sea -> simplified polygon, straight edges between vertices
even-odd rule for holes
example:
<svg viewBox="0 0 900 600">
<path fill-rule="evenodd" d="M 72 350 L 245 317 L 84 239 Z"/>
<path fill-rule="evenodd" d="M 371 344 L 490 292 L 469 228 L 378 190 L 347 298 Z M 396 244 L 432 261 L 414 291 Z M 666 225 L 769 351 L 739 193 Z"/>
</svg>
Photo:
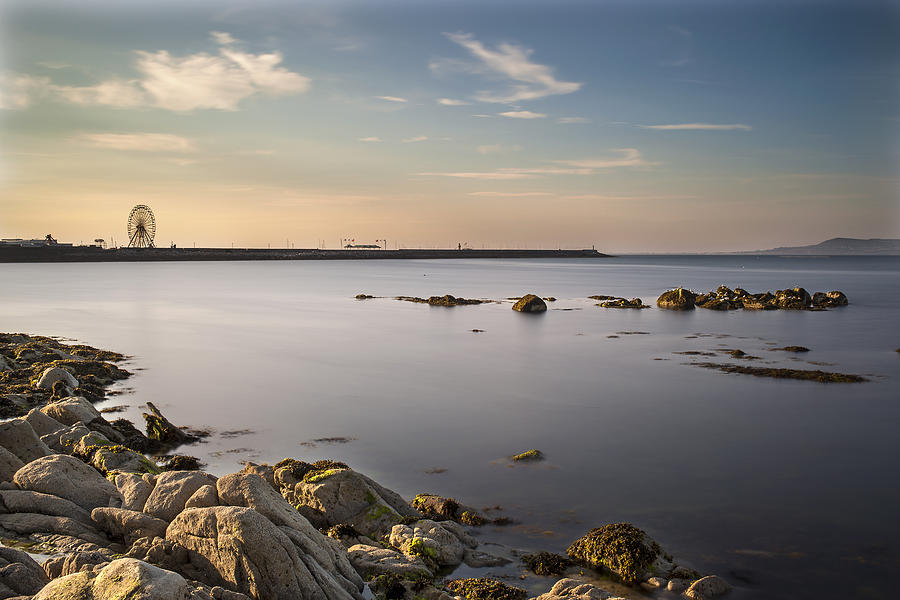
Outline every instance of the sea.
<svg viewBox="0 0 900 600">
<path fill-rule="evenodd" d="M 101 407 L 125 406 L 121 415 L 141 425 L 144 403 L 152 400 L 172 422 L 212 431 L 202 444 L 181 448 L 219 475 L 240 469 L 244 461 L 273 463 L 283 458 L 341 460 L 409 499 L 419 492 L 446 495 L 514 521 L 506 527 L 487 526 L 476 531 L 483 548 L 564 551 L 571 542 L 595 526 L 626 521 L 645 530 L 680 562 L 723 577 L 735 586 L 733 598 L 896 598 L 900 556 L 900 257 L 791 257 L 734 255 L 730 256 L 628 256 L 578 259 L 416 260 L 0 264 L 0 331 L 59 336 L 129 355 L 126 368 L 134 372 Z M 755 292 L 801 286 L 810 291 L 843 290 L 851 304 L 826 311 L 664 311 L 654 306 L 659 293 L 678 286 L 705 292 L 722 284 Z M 832 371 L 862 375 L 865 383 L 822 383 L 725 373 L 696 366 L 700 362 Z M 394 300 L 396 296 L 445 295 L 498 300 L 494 303 L 446 308 Z M 510 299 L 529 293 L 556 299 L 545 314 L 517 314 Z M 654 307 L 641 310 L 600 308 L 588 295 L 638 297 Z M 544 461 L 519 465 L 508 457 L 533 447 L 545 453 Z M 457 571 L 517 578 L 523 569 L 516 563 L 504 568 Z M 521 581 L 533 595 L 548 590 L 553 580 L 533 577 Z M 633 597 L 671 597 L 671 593 L 625 590 Z M 808 347 L 806 354 L 775 350 L 788 344 Z M 725 352 L 736 348 L 756 359 L 734 358 Z"/>
</svg>

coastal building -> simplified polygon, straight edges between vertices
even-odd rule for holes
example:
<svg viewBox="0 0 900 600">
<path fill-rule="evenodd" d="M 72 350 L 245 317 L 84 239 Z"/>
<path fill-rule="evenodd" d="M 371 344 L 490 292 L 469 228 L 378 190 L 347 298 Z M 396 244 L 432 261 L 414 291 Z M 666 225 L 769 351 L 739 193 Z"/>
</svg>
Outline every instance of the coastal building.
<svg viewBox="0 0 900 600">
<path fill-rule="evenodd" d="M 0 239 L 0 245 L 26 247 L 41 247 L 46 246 L 69 247 L 74 245 L 71 243 L 60 243 L 53 238 L 51 234 L 47 234 L 46 238 L 36 239 L 8 238 Z"/>
</svg>

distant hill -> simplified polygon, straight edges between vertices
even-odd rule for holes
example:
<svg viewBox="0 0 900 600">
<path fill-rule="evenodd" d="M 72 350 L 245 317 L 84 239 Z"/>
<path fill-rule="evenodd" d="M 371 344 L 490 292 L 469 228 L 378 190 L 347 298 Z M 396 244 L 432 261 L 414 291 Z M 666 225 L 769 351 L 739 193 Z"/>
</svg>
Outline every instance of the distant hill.
<svg viewBox="0 0 900 600">
<path fill-rule="evenodd" d="M 760 250 L 745 252 L 743 254 L 807 255 L 900 255 L 900 239 L 867 239 L 845 238 L 833 238 L 817 244 L 797 247 L 781 247 L 765 250 Z"/>
</svg>

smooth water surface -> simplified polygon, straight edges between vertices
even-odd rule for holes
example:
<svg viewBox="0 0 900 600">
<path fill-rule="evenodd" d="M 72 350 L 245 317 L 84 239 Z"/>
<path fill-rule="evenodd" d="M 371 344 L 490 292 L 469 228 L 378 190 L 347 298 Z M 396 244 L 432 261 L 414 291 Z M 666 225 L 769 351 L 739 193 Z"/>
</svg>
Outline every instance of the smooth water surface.
<svg viewBox="0 0 900 600">
<path fill-rule="evenodd" d="M 154 401 L 173 422 L 216 430 L 206 443 L 188 449 L 220 474 L 236 470 L 242 460 L 274 462 L 284 457 L 340 459 L 407 497 L 423 491 L 451 495 L 472 506 L 501 506 L 519 525 L 482 530 L 480 537 L 525 548 L 559 551 L 593 526 L 627 520 L 648 531 L 676 557 L 702 570 L 720 574 L 738 586 L 734 598 L 889 598 L 895 594 L 894 576 L 900 567 L 900 470 L 900 353 L 900 261 L 895 258 L 727 257 L 626 257 L 605 259 L 74 264 L 0 265 L 0 330 L 62 336 L 131 355 L 131 394 L 111 398 L 107 404 L 130 404 L 125 416 L 139 422 L 142 402 Z M 702 291 L 724 284 L 761 292 L 800 285 L 811 291 L 844 290 L 852 305 L 824 312 L 614 310 L 595 307 L 588 294 L 640 297 L 652 304 L 660 292 L 680 285 Z M 730 375 L 689 365 L 698 360 L 854 372 L 870 379 L 863 384 L 828 384 Z M 391 296 L 445 294 L 502 299 L 530 292 L 559 298 L 543 316 L 511 312 L 510 303 L 444 308 L 394 301 Z M 542 449 L 548 460 L 531 466 L 513 465 L 504 457 L 532 447 Z M 741 362 L 718 351 L 739 348 L 760 360 Z M 800 356 L 771 348 L 799 344 L 813 350 Z M 715 358 L 675 354 L 693 350 L 718 352 Z M 353 438 L 347 443 L 313 442 L 330 436 Z M 385 298 L 354 300 L 360 291 Z"/>
</svg>

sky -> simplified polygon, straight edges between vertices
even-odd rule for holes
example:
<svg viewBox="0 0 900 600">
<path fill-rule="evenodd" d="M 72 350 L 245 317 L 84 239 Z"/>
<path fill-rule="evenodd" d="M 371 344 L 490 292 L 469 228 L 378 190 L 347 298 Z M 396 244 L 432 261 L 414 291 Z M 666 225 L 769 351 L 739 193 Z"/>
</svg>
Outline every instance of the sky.
<svg viewBox="0 0 900 600">
<path fill-rule="evenodd" d="M 157 217 L 157 246 L 336 247 L 346 238 L 363 244 L 385 239 L 388 247 L 586 248 L 618 253 L 735 251 L 817 243 L 832 237 L 900 237 L 900 2 L 867 0 L 689 1 L 613 0 L 243 1 L 70 1 L 6 0 L 0 7 L 0 238 L 53 236 L 61 241 L 127 243 L 126 220 L 132 205 L 147 204 Z"/>
</svg>

